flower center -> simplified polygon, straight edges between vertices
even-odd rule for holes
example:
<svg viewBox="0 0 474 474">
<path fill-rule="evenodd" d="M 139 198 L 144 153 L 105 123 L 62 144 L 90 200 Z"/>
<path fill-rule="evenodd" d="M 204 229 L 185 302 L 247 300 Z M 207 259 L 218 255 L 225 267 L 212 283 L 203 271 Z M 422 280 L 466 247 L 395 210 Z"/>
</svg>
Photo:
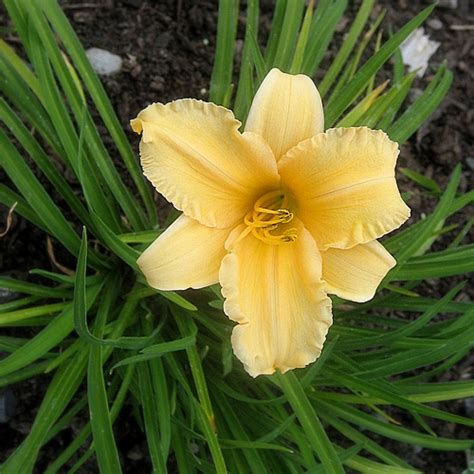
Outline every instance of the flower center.
<svg viewBox="0 0 474 474">
<path fill-rule="evenodd" d="M 252 210 L 248 212 L 244 218 L 244 222 L 247 228 L 241 237 L 243 237 L 251 232 L 256 238 L 267 244 L 274 245 L 295 242 L 297 238 L 297 232 L 296 228 L 289 228 L 284 224 L 288 224 L 293 218 L 293 214 L 288 208 L 289 203 L 287 198 L 281 190 L 276 190 L 267 193 L 260 197 L 255 203 Z"/>
</svg>

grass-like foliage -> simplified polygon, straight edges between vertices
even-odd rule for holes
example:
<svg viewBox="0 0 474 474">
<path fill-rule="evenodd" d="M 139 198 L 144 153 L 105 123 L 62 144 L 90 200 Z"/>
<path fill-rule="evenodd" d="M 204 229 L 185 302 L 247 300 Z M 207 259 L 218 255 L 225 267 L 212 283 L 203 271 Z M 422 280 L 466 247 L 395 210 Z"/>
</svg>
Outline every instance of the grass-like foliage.
<svg viewBox="0 0 474 474">
<path fill-rule="evenodd" d="M 2 474 L 30 473 L 42 454 L 41 449 L 80 413 L 86 413 L 90 420 L 44 472 L 81 472 L 82 463 L 94 457 L 101 473 L 120 473 L 124 464 L 114 439 L 120 430 L 122 409 L 127 405 L 147 440 L 153 472 L 164 473 L 171 462 L 180 472 L 341 473 L 346 469 L 374 473 L 419 472 L 383 446 L 382 437 L 435 450 L 464 451 L 472 448 L 473 440 L 441 438 L 429 427 L 432 419 L 474 427 L 474 420 L 436 408 L 433 403 L 473 396 L 474 381 L 437 383 L 437 379 L 467 354 L 474 339 L 474 304 L 456 301 L 462 282 L 437 300 L 423 295 L 423 280 L 458 276 L 474 269 L 474 246 L 462 243 L 472 221 L 453 228 L 449 219 L 474 200 L 474 192 L 458 195 L 460 168 L 456 167 L 444 192 L 436 183 L 412 172 L 405 171 L 437 203 L 432 213 L 383 242 L 398 261 L 372 302 L 352 305 L 334 298 L 334 321 L 320 359 L 306 369 L 252 380 L 233 358 L 229 339 L 232 323 L 223 315 L 220 291 L 214 288 L 182 294 L 150 290 L 136 266 L 137 255 L 164 229 L 158 227 L 151 188 L 144 182 L 135 151 L 131 148 L 101 84 L 88 63 L 83 48 L 56 0 L 3 0 L 23 47 L 15 51 L 0 39 L 0 163 L 11 183 L 0 183 L 0 201 L 41 229 L 78 260 L 74 276 L 34 269 L 44 285 L 0 277 L 0 286 L 23 294 L 22 298 L 0 305 L 0 327 L 25 328 L 25 337 L 0 336 L 0 350 L 8 355 L 0 360 L 0 388 L 34 377 L 52 377 L 29 434 L 0 468 Z M 216 58 L 210 87 L 211 101 L 231 107 L 244 122 L 254 93 L 263 77 L 272 67 L 313 76 L 322 64 L 327 73 L 318 85 L 325 104 L 326 127 L 361 125 L 384 129 L 394 141 L 404 143 L 439 105 L 450 86 L 453 74 L 442 65 L 421 96 L 407 107 L 405 102 L 415 75 L 405 73 L 398 49 L 401 43 L 424 22 L 434 7 L 429 7 L 392 35 L 381 34 L 382 16 L 370 23 L 374 0 L 364 0 L 332 63 L 324 64 L 324 56 L 348 2 L 344 0 L 320 0 L 314 9 L 302 0 L 276 0 L 270 37 L 262 49 L 258 44 L 259 0 L 248 0 L 245 39 L 238 82 L 234 82 L 234 58 L 239 0 L 220 0 Z M 394 73 L 388 86 L 381 86 L 376 73 L 392 59 Z M 432 244 L 449 230 L 454 234 L 448 248 L 432 251 Z M 99 128 L 107 130 L 116 148 L 105 147 Z M 51 198 L 51 188 L 61 197 L 61 206 Z M 64 178 L 64 170 L 75 177 L 74 185 Z"/>
</svg>

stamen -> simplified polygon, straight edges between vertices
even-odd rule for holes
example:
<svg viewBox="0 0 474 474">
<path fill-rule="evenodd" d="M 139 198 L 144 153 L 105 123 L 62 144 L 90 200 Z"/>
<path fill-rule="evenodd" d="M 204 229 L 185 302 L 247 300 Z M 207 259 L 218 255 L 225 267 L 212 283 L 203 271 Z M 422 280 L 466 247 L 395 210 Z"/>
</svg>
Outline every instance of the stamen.
<svg viewBox="0 0 474 474">
<path fill-rule="evenodd" d="M 252 227 L 267 227 L 272 225 L 276 225 L 283 222 L 280 217 L 273 218 L 268 220 L 265 220 L 260 216 L 256 213 L 251 211 L 244 218 L 244 222 L 247 226 Z"/>
<path fill-rule="evenodd" d="M 255 203 L 252 210 L 247 213 L 244 218 L 244 223 L 246 227 L 237 238 L 232 245 L 236 244 L 251 233 L 256 238 L 269 245 L 278 245 L 295 242 L 297 238 L 297 229 L 293 228 L 287 229 L 278 235 L 273 233 L 278 231 L 280 225 L 289 223 L 294 217 L 293 213 L 287 208 L 288 204 L 288 199 L 286 195 L 279 190 L 268 193 L 260 197 Z"/>
<path fill-rule="evenodd" d="M 295 242 L 297 239 L 297 229 L 295 228 L 291 228 L 284 232 L 284 233 L 281 237 L 284 242 Z"/>
<path fill-rule="evenodd" d="M 280 209 L 278 210 L 280 217 L 281 215 L 282 221 L 280 222 L 284 223 L 288 223 L 294 218 L 293 213 L 292 213 L 286 209 Z"/>
</svg>

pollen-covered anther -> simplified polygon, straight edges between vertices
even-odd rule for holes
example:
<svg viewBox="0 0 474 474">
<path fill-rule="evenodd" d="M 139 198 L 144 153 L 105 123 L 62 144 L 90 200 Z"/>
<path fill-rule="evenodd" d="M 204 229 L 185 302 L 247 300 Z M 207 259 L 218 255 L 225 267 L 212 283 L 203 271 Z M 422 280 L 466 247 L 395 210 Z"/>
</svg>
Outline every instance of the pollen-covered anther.
<svg viewBox="0 0 474 474">
<path fill-rule="evenodd" d="M 289 229 L 283 233 L 282 238 L 284 242 L 295 242 L 297 239 L 297 232 L 296 228 L 291 228 Z"/>
<path fill-rule="evenodd" d="M 286 229 L 279 233 L 280 225 L 289 223 L 294 217 L 293 213 L 287 208 L 288 201 L 284 193 L 280 191 L 272 191 L 262 196 L 256 201 L 252 210 L 245 215 L 244 222 L 247 227 L 243 234 L 247 235 L 251 232 L 256 238 L 270 245 L 277 245 L 294 242 L 297 239 L 296 228 Z"/>
<path fill-rule="evenodd" d="M 280 222 L 284 223 L 288 223 L 294 218 L 293 213 L 286 209 L 278 209 L 278 215 L 281 217 L 282 221 Z"/>
</svg>

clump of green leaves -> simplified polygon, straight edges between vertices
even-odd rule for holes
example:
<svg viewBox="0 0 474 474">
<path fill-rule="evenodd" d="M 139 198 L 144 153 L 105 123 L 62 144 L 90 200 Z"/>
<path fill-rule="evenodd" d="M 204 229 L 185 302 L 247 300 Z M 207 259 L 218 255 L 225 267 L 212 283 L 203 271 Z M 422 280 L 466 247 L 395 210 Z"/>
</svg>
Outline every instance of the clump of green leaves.
<svg viewBox="0 0 474 474">
<path fill-rule="evenodd" d="M 29 434 L 0 468 L 2 473 L 31 473 L 43 449 L 76 415 L 87 413 L 90 420 L 50 464 L 45 473 L 76 472 L 93 456 L 101 473 L 120 473 L 123 465 L 116 442 L 123 406 L 131 405 L 137 425 L 146 435 L 153 472 L 166 472 L 171 458 L 181 472 L 313 472 L 338 473 L 347 468 L 362 472 L 410 473 L 418 471 L 382 445 L 380 437 L 435 450 L 466 451 L 472 448 L 472 440 L 441 438 L 430 428 L 430 419 L 473 427 L 473 420 L 437 408 L 433 403 L 473 396 L 474 381 L 438 383 L 437 378 L 468 353 L 474 337 L 474 305 L 455 300 L 464 283 L 456 285 L 439 300 L 422 296 L 421 283 L 427 279 L 451 277 L 474 270 L 474 246 L 462 244 L 473 220 L 453 229 L 448 220 L 473 201 L 474 193 L 458 194 L 460 168 L 456 167 L 444 192 L 434 182 L 406 169 L 405 174 L 438 200 L 434 212 L 383 242 L 399 263 L 383 283 L 384 290 L 366 304 L 351 304 L 335 299 L 335 321 L 320 359 L 307 369 L 251 380 L 233 360 L 229 338 L 232 325 L 222 314 L 220 291 L 206 290 L 187 295 L 149 289 L 135 266 L 138 254 L 159 234 L 151 191 L 142 178 L 138 163 L 102 86 L 90 66 L 75 34 L 55 0 L 4 0 L 23 48 L 21 55 L 0 39 L 0 163 L 12 185 L 0 184 L 0 200 L 48 234 L 77 259 L 75 276 L 35 269 L 31 272 L 49 281 L 49 286 L 0 277 L 0 287 L 23 294 L 22 298 L 0 305 L 0 327 L 27 328 L 32 337 L 0 336 L 0 350 L 8 354 L 0 362 L 1 388 L 35 377 L 53 376 Z M 258 45 L 259 1 L 248 0 L 244 48 L 236 87 L 232 81 L 239 1 L 221 0 L 215 63 L 211 83 L 211 101 L 231 107 L 243 122 L 258 84 L 272 67 L 313 76 L 322 64 L 327 71 L 318 87 L 325 103 L 326 127 L 361 125 L 384 129 L 399 144 L 407 140 L 439 105 L 451 84 L 452 74 L 443 64 L 420 97 L 408 107 L 404 106 L 415 75 L 405 74 L 398 47 L 429 16 L 430 6 L 383 42 L 380 27 L 383 15 L 370 22 L 374 0 L 364 0 L 336 56 L 329 66 L 323 61 L 337 24 L 347 8 L 347 0 L 322 0 L 306 8 L 304 0 L 277 0 L 269 40 L 263 48 Z M 110 136 L 135 188 L 128 189 L 92 117 L 94 108 Z M 394 71 L 390 85 L 378 85 L 377 72 L 392 59 Z M 455 232 L 448 249 L 431 251 L 432 244 L 447 231 Z M 58 164 L 75 177 L 80 194 L 65 180 Z M 68 214 L 50 198 L 50 187 L 61 196 Z M 373 47 L 373 54 L 362 64 L 363 52 Z"/>
</svg>

